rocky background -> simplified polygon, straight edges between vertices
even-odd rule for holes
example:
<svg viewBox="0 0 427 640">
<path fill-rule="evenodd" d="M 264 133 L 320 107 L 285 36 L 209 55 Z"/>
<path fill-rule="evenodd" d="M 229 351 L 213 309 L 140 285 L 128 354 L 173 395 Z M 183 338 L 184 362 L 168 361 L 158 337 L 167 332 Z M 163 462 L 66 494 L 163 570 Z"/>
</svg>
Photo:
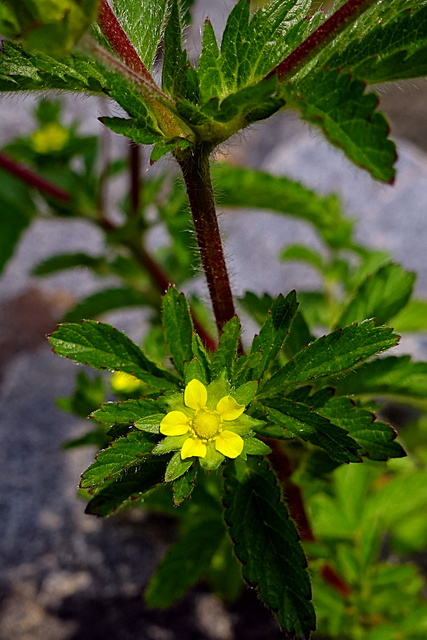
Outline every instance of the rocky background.
<svg viewBox="0 0 427 640">
<path fill-rule="evenodd" d="M 45 337 L 71 301 L 94 290 L 100 285 L 82 270 L 37 282 L 28 276 L 30 267 L 53 252 L 87 250 L 96 252 L 101 239 L 82 222 L 67 223 L 65 238 L 62 223 L 37 221 L 25 235 L 18 252 L 0 281 L 0 467 L 2 478 L 0 500 L 0 640 L 232 640 L 282 637 L 274 622 L 249 589 L 239 604 L 228 608 L 200 586 L 167 612 L 146 610 L 140 595 L 161 555 L 175 535 L 172 522 L 137 511 L 104 521 L 84 515 L 84 503 L 75 495 L 80 472 L 91 462 L 93 450 L 62 451 L 65 440 L 85 432 L 87 425 L 55 408 L 55 398 L 71 393 L 76 367 L 50 353 Z M 341 192 L 348 214 L 358 219 L 358 236 L 366 243 L 389 250 L 403 265 L 418 272 L 418 294 L 427 298 L 427 225 L 424 214 L 427 208 L 427 83 L 420 81 L 383 87 L 380 99 L 399 145 L 398 179 L 393 187 L 376 184 L 292 114 L 282 114 L 246 133 L 223 150 L 231 161 L 245 163 L 295 178 L 322 192 Z M 316 241 L 310 229 L 302 223 L 267 213 L 225 211 L 220 218 L 237 294 L 249 288 L 276 293 L 315 285 L 315 276 L 310 270 L 277 263 L 277 252 L 288 242 Z M 0 142 L 31 130 L 34 97 L 2 97 Z M 84 131 L 99 132 L 98 116 L 105 111 L 105 104 L 96 99 L 65 98 L 67 119 L 80 118 Z M 209 15 L 219 30 L 232 2 L 205 0 L 196 6 L 196 25 Z M 111 323 L 137 337 L 145 327 L 139 313 L 112 316 Z M 412 352 L 417 358 L 427 357 L 427 341 L 408 339 L 399 349 Z M 190 45 L 197 46 L 197 28 L 189 36 Z M 122 140 L 115 139 L 116 150 L 124 149 Z M 169 160 L 166 170 L 174 170 Z"/>
</svg>

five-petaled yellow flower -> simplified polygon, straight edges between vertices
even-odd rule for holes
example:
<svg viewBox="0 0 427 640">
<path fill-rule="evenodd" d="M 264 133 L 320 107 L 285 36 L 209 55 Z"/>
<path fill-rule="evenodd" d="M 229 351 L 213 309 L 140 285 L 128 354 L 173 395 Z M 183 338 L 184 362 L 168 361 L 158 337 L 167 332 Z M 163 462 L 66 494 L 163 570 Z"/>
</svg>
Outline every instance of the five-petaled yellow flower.
<svg viewBox="0 0 427 640">
<path fill-rule="evenodd" d="M 242 453 L 244 442 L 243 438 L 235 431 L 240 427 L 238 419 L 244 413 L 245 405 L 239 404 L 231 395 L 225 395 L 218 400 L 214 395 L 209 397 L 207 388 L 198 379 L 193 379 L 187 385 L 184 392 L 184 402 L 180 410 L 172 410 L 163 418 L 160 424 L 160 432 L 167 436 L 184 436 L 181 451 L 181 458 L 185 459 L 193 456 L 205 458 L 210 448 L 214 447 L 217 452 L 230 458 L 236 458 Z"/>
</svg>

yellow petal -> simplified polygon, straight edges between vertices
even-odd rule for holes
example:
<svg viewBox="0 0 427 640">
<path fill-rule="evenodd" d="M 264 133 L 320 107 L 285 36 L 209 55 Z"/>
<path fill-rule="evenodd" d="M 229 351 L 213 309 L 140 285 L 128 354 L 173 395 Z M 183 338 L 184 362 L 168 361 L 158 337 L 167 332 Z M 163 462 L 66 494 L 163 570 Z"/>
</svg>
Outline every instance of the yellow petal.
<svg viewBox="0 0 427 640">
<path fill-rule="evenodd" d="M 242 438 L 237 434 L 227 430 L 223 430 L 215 439 L 215 448 L 221 453 L 225 456 L 230 458 L 234 458 L 238 457 L 241 453 L 243 449 L 244 442 Z"/>
<path fill-rule="evenodd" d="M 188 438 L 184 443 L 181 450 L 181 458 L 183 459 L 195 456 L 205 458 L 207 449 L 205 444 L 199 439 L 192 438 Z"/>
<path fill-rule="evenodd" d="M 197 410 L 206 406 L 207 398 L 207 390 L 205 386 L 197 379 L 192 379 L 187 385 L 185 389 L 184 396 L 184 402 L 186 406 L 192 409 Z"/>
<path fill-rule="evenodd" d="M 164 417 L 160 423 L 160 431 L 163 435 L 170 436 L 176 436 L 183 435 L 188 432 L 190 420 L 185 414 L 180 411 L 171 411 Z"/>
<path fill-rule="evenodd" d="M 219 400 L 217 404 L 216 410 L 220 416 L 222 420 L 231 421 L 236 419 L 241 416 L 245 409 L 245 405 L 238 404 L 235 399 L 228 395 Z"/>
</svg>

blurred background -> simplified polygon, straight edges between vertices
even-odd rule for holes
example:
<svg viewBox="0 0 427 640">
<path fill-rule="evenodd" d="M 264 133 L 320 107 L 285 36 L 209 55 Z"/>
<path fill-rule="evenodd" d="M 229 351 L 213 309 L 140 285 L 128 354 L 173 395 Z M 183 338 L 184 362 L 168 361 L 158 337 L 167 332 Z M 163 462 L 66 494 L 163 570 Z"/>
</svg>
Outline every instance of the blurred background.
<svg viewBox="0 0 427 640">
<path fill-rule="evenodd" d="M 83 251 L 97 255 L 103 237 L 83 221 L 37 220 L 25 231 L 18 250 L 0 278 L 0 426 L 1 432 L 0 465 L 3 489 L 0 496 L 0 640 L 213 640 L 281 638 L 274 622 L 249 589 L 238 603 L 227 607 L 200 585 L 167 612 L 148 610 L 140 597 L 156 564 L 175 535 L 173 520 L 135 510 L 104 521 L 84 514 L 84 502 L 77 495 L 78 476 L 93 458 L 94 447 L 63 451 L 63 443 L 86 432 L 87 424 L 58 409 L 54 401 L 73 392 L 76 366 L 51 354 L 45 336 L 73 303 L 101 287 L 98 279 L 82 268 L 41 279 L 29 275 L 33 266 L 54 253 Z M 381 109 L 386 113 L 399 154 L 397 180 L 393 186 L 374 183 L 367 174 L 351 165 L 339 151 L 331 148 L 293 113 L 283 113 L 247 131 L 221 149 L 217 160 L 256 167 L 293 178 L 323 193 L 339 192 L 347 214 L 357 220 L 357 237 L 370 246 L 389 251 L 403 266 L 418 273 L 417 294 L 427 299 L 427 227 L 424 214 L 427 208 L 427 85 L 424 80 L 383 86 L 380 93 Z M 300 221 L 264 212 L 223 210 L 220 218 L 233 284 L 238 295 L 249 289 L 272 294 L 316 286 L 317 274 L 307 266 L 277 262 L 278 254 L 289 241 L 317 244 L 312 228 Z M 66 125 L 78 120 L 80 134 L 102 136 L 102 143 L 114 159 L 128 156 L 127 141 L 104 130 L 97 119 L 111 108 L 106 100 L 58 94 L 54 98 L 63 104 Z M 29 136 L 35 127 L 34 111 L 41 96 L 5 96 L 0 96 L 0 143 L 2 147 L 18 136 Z M 200 41 L 200 26 L 209 15 L 219 35 L 233 1 L 199 0 L 193 8 L 194 22 L 188 34 L 188 47 L 196 52 Z M 138 340 L 147 328 L 147 317 L 138 310 L 109 314 L 105 319 Z M 410 335 L 398 348 L 418 359 L 427 358 L 427 340 Z M 142 172 L 175 172 L 173 161 L 165 158 L 152 168 L 144 155 Z M 128 186 L 125 180 L 116 180 L 109 194 L 112 202 L 118 201 Z M 187 286 L 207 299 L 201 276 Z M 153 246 L 162 245 L 162 229 L 153 232 Z M 248 325 L 247 338 L 254 328 Z"/>
</svg>

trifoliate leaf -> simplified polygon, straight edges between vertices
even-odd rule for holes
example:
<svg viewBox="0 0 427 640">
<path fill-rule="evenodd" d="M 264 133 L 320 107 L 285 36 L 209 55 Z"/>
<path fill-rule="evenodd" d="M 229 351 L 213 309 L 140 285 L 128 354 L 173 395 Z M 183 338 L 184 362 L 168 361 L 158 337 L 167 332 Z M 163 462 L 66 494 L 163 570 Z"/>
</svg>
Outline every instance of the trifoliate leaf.
<svg viewBox="0 0 427 640">
<path fill-rule="evenodd" d="M 250 456 L 244 466 L 228 464 L 225 474 L 225 492 L 224 496 L 225 518 L 229 526 L 229 534 L 235 545 L 235 552 L 242 565 L 243 576 L 250 584 L 257 587 L 263 600 L 276 614 L 283 629 L 295 638 L 308 639 L 315 626 L 315 617 L 314 610 L 310 602 L 311 592 L 306 560 L 302 550 L 294 523 L 290 520 L 274 475 L 265 461 Z"/>
<path fill-rule="evenodd" d="M 359 452 L 361 456 L 366 456 L 373 460 L 386 460 L 390 458 L 398 458 L 406 455 L 402 447 L 395 440 L 397 434 L 391 426 L 382 422 L 376 420 L 374 415 L 368 411 L 358 408 L 347 398 L 332 398 L 320 409 L 318 410 L 320 414 L 326 417 L 334 423 L 348 432 L 351 437 L 355 439 L 362 448 Z"/>
<path fill-rule="evenodd" d="M 392 329 L 385 327 L 376 327 L 373 321 L 365 321 L 359 325 L 355 324 L 335 331 L 316 340 L 297 353 L 295 357 L 271 377 L 262 387 L 260 395 L 272 395 L 272 392 L 281 392 L 290 387 L 296 386 L 321 377 L 330 376 L 344 372 L 362 364 L 364 360 L 378 353 L 396 345 L 399 339 L 397 335 L 392 333 Z"/>
<path fill-rule="evenodd" d="M 389 321 L 406 305 L 412 293 L 415 280 L 415 273 L 406 271 L 398 264 L 388 263 L 366 277 L 354 292 L 336 324 L 341 327 L 355 321 L 360 322 L 367 318 L 375 318 L 377 324 L 379 325 Z"/>
<path fill-rule="evenodd" d="M 59 325 L 57 329 L 49 338 L 55 353 L 64 357 L 68 357 L 81 364 L 86 364 L 97 369 L 107 369 L 126 372 L 157 388 L 174 388 L 178 382 L 177 377 L 165 370 L 161 369 L 147 358 L 141 349 L 130 340 L 126 335 L 109 325 L 89 320 L 76 324 L 69 324 Z"/>
<path fill-rule="evenodd" d="M 298 437 L 322 449 L 333 459 L 344 463 L 361 461 L 358 443 L 351 437 L 347 435 L 347 431 L 302 403 L 291 401 L 285 398 L 271 398 L 262 402 L 269 408 L 268 415 L 274 423 L 282 427 L 294 437 Z"/>
</svg>

